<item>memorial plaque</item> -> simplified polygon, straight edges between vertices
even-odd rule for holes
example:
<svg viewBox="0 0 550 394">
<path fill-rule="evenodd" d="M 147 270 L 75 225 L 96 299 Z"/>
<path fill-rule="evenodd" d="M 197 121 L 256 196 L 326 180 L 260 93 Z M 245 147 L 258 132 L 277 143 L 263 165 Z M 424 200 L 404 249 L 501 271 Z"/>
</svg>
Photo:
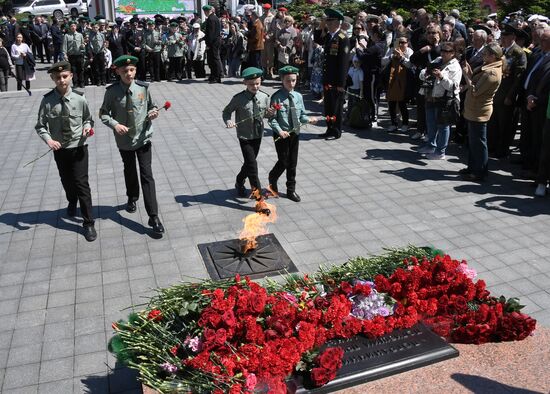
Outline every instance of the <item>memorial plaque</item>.
<svg viewBox="0 0 550 394">
<path fill-rule="evenodd" d="M 328 341 L 327 347 L 339 346 L 344 349 L 343 364 L 335 379 L 322 387 L 311 390 L 304 389 L 299 378 L 290 384 L 297 386 L 297 393 L 327 393 L 403 372 L 459 356 L 458 351 L 424 325 L 420 323 L 409 329 L 396 330 L 390 334 L 374 339 L 370 339 L 361 335 L 348 339 Z"/>
<path fill-rule="evenodd" d="M 247 275 L 253 279 L 262 278 L 266 276 L 277 275 L 298 271 L 293 263 L 276 238 L 274 234 L 260 235 L 256 239 L 257 243 L 257 247 L 244 253 L 242 251 L 242 241 L 238 239 L 234 239 L 197 245 L 204 261 L 208 272 L 212 279 L 217 280 L 234 277 L 236 274 Z"/>
</svg>

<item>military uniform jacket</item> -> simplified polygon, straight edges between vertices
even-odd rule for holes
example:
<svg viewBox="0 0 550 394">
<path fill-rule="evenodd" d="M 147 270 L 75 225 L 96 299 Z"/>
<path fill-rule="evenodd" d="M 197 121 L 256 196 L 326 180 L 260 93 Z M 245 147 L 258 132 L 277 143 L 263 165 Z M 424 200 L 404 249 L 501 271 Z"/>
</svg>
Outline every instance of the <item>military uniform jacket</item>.
<svg viewBox="0 0 550 394">
<path fill-rule="evenodd" d="M 167 47 L 168 57 L 183 57 L 186 44 L 183 36 L 180 32 L 176 32 L 171 34 L 166 37 L 166 43 Z"/>
<path fill-rule="evenodd" d="M 149 142 L 153 133 L 152 123 L 147 117 L 148 112 L 157 107 L 153 101 L 148 88 L 148 84 L 140 81 L 134 81 L 129 87 L 120 82 L 116 82 L 107 87 L 102 105 L 99 112 L 101 120 L 105 125 L 113 129 L 117 147 L 122 150 L 135 150 L 143 146 Z M 119 123 L 129 128 L 128 134 L 120 135 L 114 131 L 115 126 Z M 131 106 L 127 102 L 127 94 L 128 90 L 131 98 Z"/>
<path fill-rule="evenodd" d="M 235 95 L 227 106 L 223 110 L 222 115 L 224 123 L 231 119 L 231 114 L 235 111 L 235 123 L 240 123 L 236 126 L 238 139 L 248 140 L 262 138 L 264 129 L 263 119 L 269 106 L 269 97 L 267 93 L 259 91 L 254 95 L 246 90 Z M 259 111 L 254 114 L 254 100 Z"/>
<path fill-rule="evenodd" d="M 506 67 L 505 65 L 502 81 L 500 86 L 496 93 L 494 100 L 499 103 L 503 102 L 508 97 L 514 104 L 521 87 L 522 76 L 526 69 L 527 61 L 526 54 L 520 46 L 515 43 L 505 51 Z"/>
<path fill-rule="evenodd" d="M 269 124 L 277 136 L 282 131 L 292 132 L 299 135 L 300 130 L 300 123 L 301 124 L 308 123 L 309 119 L 306 113 L 302 95 L 295 91 L 290 92 L 283 88 L 274 93 L 271 98 L 271 107 L 275 104 L 281 104 L 281 109 L 277 110 L 276 115 L 269 120 Z M 292 124 L 291 117 L 289 95 L 291 95 L 294 103 L 299 124 L 297 125 Z"/>
<path fill-rule="evenodd" d="M 54 140 L 60 142 L 64 148 L 74 148 L 80 146 L 86 145 L 86 138 L 82 136 L 83 129 L 93 127 L 93 120 L 85 97 L 69 88 L 68 92 L 62 97 L 55 88 L 43 96 L 39 109 L 38 118 L 35 128 L 38 135 L 46 142 L 50 140 Z"/>
<path fill-rule="evenodd" d="M 329 32 L 325 37 L 325 43 L 324 47 L 325 59 L 323 69 L 323 84 L 335 87 L 345 87 L 348 68 L 349 70 L 349 60 L 350 46 L 349 39 L 343 31 L 339 30 L 332 36 Z"/>
<path fill-rule="evenodd" d="M 142 48 L 149 52 L 160 52 L 162 45 L 161 33 L 155 29 L 151 31 L 146 29 L 143 36 Z"/>
<path fill-rule="evenodd" d="M 106 40 L 104 33 L 100 32 L 96 32 L 92 31 L 90 34 L 89 39 L 89 47 L 92 53 L 92 54 L 97 55 L 103 52 L 104 44 Z"/>
<path fill-rule="evenodd" d="M 66 56 L 73 55 L 79 55 L 83 54 L 84 46 L 84 39 L 82 34 L 78 32 L 73 33 L 69 32 L 63 37 L 62 52 L 66 54 Z"/>
</svg>

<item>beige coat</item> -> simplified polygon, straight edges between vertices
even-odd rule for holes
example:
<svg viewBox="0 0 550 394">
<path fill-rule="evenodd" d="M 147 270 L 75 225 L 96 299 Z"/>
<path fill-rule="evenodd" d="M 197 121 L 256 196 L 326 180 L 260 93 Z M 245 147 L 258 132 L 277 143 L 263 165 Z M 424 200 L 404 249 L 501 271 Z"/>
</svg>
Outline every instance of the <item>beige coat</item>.
<svg viewBox="0 0 550 394">
<path fill-rule="evenodd" d="M 484 65 L 475 69 L 472 76 L 471 81 L 472 82 L 467 91 L 464 106 L 464 118 L 471 121 L 480 122 L 488 122 L 491 116 L 493 109 L 493 99 L 502 79 L 502 60 L 496 62 Z"/>
</svg>

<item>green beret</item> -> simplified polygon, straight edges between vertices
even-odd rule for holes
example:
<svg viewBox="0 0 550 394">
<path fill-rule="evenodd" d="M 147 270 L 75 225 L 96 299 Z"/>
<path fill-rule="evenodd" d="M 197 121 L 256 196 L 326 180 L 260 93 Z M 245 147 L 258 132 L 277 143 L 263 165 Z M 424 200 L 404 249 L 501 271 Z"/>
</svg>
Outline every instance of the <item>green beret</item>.
<svg viewBox="0 0 550 394">
<path fill-rule="evenodd" d="M 139 60 L 137 57 L 126 55 L 122 55 L 115 59 L 113 63 L 116 67 L 123 67 L 129 65 L 137 65 L 137 64 Z"/>
<path fill-rule="evenodd" d="M 242 71 L 241 75 L 245 80 L 249 80 L 259 78 L 263 76 L 263 70 L 255 67 L 249 67 Z"/>
<path fill-rule="evenodd" d="M 293 66 L 288 65 L 279 69 L 278 72 L 279 75 L 282 76 L 290 74 L 299 74 L 299 69 Z"/>
<path fill-rule="evenodd" d="M 179 26 L 177 22 L 171 22 L 170 25 L 170 27 L 177 27 Z"/>
<path fill-rule="evenodd" d="M 47 72 L 50 74 L 52 73 L 66 71 L 71 71 L 71 66 L 69 62 L 67 61 L 62 61 L 54 64 L 49 68 Z"/>
<path fill-rule="evenodd" d="M 147 23 L 147 25 L 153 25 L 156 23 L 152 20 L 148 20 Z"/>
<path fill-rule="evenodd" d="M 205 11 L 208 11 L 212 9 L 213 8 L 212 6 L 207 4 L 208 5 L 205 5 L 201 8 Z"/>
<path fill-rule="evenodd" d="M 337 19 L 341 21 L 344 20 L 344 15 L 338 10 L 330 8 L 328 8 L 324 10 L 325 16 L 326 14 L 327 19 Z"/>
</svg>

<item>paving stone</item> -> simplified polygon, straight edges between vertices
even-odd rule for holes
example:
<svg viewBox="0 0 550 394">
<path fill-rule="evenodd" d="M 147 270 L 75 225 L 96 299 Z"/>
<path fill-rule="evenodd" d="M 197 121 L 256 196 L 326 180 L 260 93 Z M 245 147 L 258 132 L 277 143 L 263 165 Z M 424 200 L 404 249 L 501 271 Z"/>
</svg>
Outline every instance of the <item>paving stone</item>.
<svg viewBox="0 0 550 394">
<path fill-rule="evenodd" d="M 10 389 L 20 388 L 24 387 L 38 384 L 39 376 L 40 364 L 36 363 L 37 364 L 29 364 L 20 366 L 12 367 L 6 369 L 6 373 L 4 379 L 3 391 Z"/>
<path fill-rule="evenodd" d="M 74 357 L 68 357 L 60 359 L 52 360 L 46 360 L 42 361 L 40 371 L 40 377 L 39 381 L 41 384 L 44 383 L 61 380 L 68 379 L 73 377 L 73 371 Z"/>
<path fill-rule="evenodd" d="M 89 334 L 75 337 L 75 354 L 78 355 L 89 353 L 92 353 L 105 350 L 107 345 L 104 331 L 99 333 Z"/>
<path fill-rule="evenodd" d="M 60 394 L 73 394 L 73 389 L 74 383 L 72 378 L 68 379 L 58 380 L 54 382 L 46 383 L 41 383 L 38 387 L 38 394 L 49 394 L 53 393 Z"/>
<path fill-rule="evenodd" d="M 91 353 L 79 355 L 75 356 L 75 367 L 74 374 L 77 376 L 81 376 L 88 375 L 96 373 L 103 373 L 107 372 L 107 360 L 105 351 L 100 351 L 102 352 Z"/>
<path fill-rule="evenodd" d="M 37 363 L 40 362 L 40 358 L 42 346 L 40 343 L 19 347 L 11 347 L 9 353 L 7 364 L 8 367 L 12 367 L 21 365 Z"/>
<path fill-rule="evenodd" d="M 42 360 L 51 360 L 69 357 L 72 357 L 74 354 L 74 340 L 71 336 L 71 338 L 63 339 L 52 341 L 45 342 L 42 351 Z"/>
</svg>

